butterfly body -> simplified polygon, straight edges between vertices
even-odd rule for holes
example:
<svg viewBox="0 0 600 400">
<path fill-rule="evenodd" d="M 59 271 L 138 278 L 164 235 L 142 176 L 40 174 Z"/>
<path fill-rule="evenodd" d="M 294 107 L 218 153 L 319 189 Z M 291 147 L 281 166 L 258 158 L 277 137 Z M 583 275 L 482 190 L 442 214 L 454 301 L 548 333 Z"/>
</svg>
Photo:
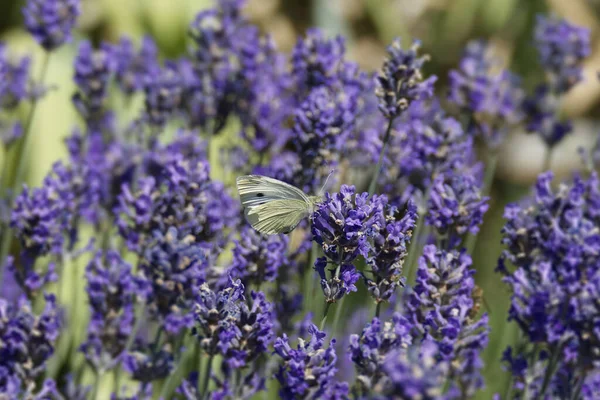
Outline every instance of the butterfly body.
<svg viewBox="0 0 600 400">
<path fill-rule="evenodd" d="M 297 188 L 284 182 L 271 178 L 259 175 L 247 175 L 236 178 L 237 188 L 247 221 L 258 231 L 265 234 L 290 233 L 304 218 L 313 213 L 315 205 L 322 199 L 318 196 L 309 196 Z"/>
</svg>

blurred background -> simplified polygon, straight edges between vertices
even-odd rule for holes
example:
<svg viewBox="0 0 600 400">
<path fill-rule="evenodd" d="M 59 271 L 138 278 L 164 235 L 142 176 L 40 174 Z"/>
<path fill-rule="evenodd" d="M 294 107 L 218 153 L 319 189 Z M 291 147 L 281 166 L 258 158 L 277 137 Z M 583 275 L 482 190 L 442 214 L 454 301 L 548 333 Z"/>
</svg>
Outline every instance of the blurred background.
<svg viewBox="0 0 600 400">
<path fill-rule="evenodd" d="M 414 39 L 422 40 L 424 51 L 432 56 L 427 72 L 438 75 L 437 92 L 443 96 L 449 70 L 456 67 L 465 44 L 471 39 L 484 38 L 492 43 L 494 51 L 507 67 L 522 77 L 526 88 L 530 88 L 542 79 L 532 39 L 533 24 L 537 13 L 554 14 L 591 30 L 593 52 L 584 67 L 584 80 L 568 94 L 561 106 L 563 116 L 574 119 L 574 133 L 561 143 L 553 153 L 551 167 L 562 178 L 581 166 L 578 149 L 593 147 L 598 131 L 594 117 L 600 102 L 600 84 L 596 75 L 600 68 L 600 0 L 294 0 L 249 0 L 245 11 L 251 21 L 273 36 L 280 49 L 290 51 L 296 40 L 308 27 L 318 26 L 329 34 L 346 36 L 349 55 L 366 70 L 376 71 L 383 61 L 386 45 L 399 35 L 408 44 Z M 103 41 L 116 41 L 125 34 L 138 42 L 146 33 L 154 38 L 164 58 L 174 58 L 184 53 L 187 45 L 187 26 L 197 12 L 214 4 L 207 0 L 82 0 L 83 8 L 74 42 L 61 48 L 52 58 L 46 82 L 54 86 L 48 98 L 41 102 L 32 132 L 35 145 L 32 149 L 28 182 L 37 186 L 53 162 L 63 157 L 66 150 L 62 139 L 80 122 L 70 100 L 74 87 L 72 81 L 73 69 L 72 64 L 79 39 L 88 38 L 97 44 Z M 501 248 L 499 232 L 503 223 L 502 214 L 505 204 L 523 197 L 542 168 L 546 147 L 538 136 L 515 131 L 500 151 L 499 163 L 492 191 L 492 207 L 489 211 L 474 255 L 478 284 L 483 288 L 491 312 L 492 338 L 488 349 L 486 373 L 489 386 L 483 399 L 504 385 L 504 376 L 499 361 L 501 352 L 515 333 L 506 322 L 508 292 L 494 272 Z M 22 28 L 21 0 L 1 0 L 0 5 L 0 37 L 7 45 L 9 52 L 16 55 L 30 54 L 39 70 L 41 49 Z"/>
</svg>

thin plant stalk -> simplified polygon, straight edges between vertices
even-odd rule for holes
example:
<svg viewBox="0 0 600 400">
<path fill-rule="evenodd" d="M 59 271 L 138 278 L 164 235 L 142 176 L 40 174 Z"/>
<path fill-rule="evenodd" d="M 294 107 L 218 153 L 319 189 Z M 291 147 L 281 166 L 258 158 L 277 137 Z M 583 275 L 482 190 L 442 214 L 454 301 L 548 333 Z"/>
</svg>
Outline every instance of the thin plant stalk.
<svg viewBox="0 0 600 400">
<path fill-rule="evenodd" d="M 562 349 L 562 345 L 558 345 L 552 350 L 550 358 L 546 370 L 541 390 L 540 390 L 538 398 L 543 399 L 546 391 L 550 383 L 551 379 L 554 374 L 556 370 Z"/>
<path fill-rule="evenodd" d="M 205 366 L 203 377 L 201 383 L 202 388 L 201 389 L 201 393 L 202 399 L 207 399 L 209 394 L 208 391 L 209 381 L 211 373 L 214 355 L 211 354 L 208 359 L 208 361 L 206 365 Z M 200 381 L 199 379 L 199 383 L 200 385 Z M 202 360 L 202 358 L 199 359 Z"/>
<path fill-rule="evenodd" d="M 95 400 L 99 399 L 98 398 L 99 388 L 101 380 L 104 374 L 104 370 L 96 370 L 95 373 L 95 379 L 92 392 L 90 399 Z M 118 387 L 117 390 L 118 392 Z"/>
<path fill-rule="evenodd" d="M 382 167 L 383 162 L 391 134 L 394 118 L 389 118 L 388 124 L 384 138 L 381 151 L 380 152 L 379 157 L 373 177 L 369 185 L 368 190 L 369 194 L 373 195 L 376 189 Z"/>
<path fill-rule="evenodd" d="M 417 253 L 418 248 L 419 250 L 419 245 L 424 225 L 423 217 L 420 217 L 421 221 L 418 221 L 413 235 L 411 238 L 411 242 L 409 246 L 408 253 L 405 265 L 404 274 L 407 279 L 407 283 L 411 281 L 413 265 L 418 258 Z"/>
<path fill-rule="evenodd" d="M 553 152 L 553 147 L 547 147 L 545 157 L 544 156 L 543 168 L 542 170 L 543 172 L 552 170 L 551 169 L 551 164 Z"/>
</svg>

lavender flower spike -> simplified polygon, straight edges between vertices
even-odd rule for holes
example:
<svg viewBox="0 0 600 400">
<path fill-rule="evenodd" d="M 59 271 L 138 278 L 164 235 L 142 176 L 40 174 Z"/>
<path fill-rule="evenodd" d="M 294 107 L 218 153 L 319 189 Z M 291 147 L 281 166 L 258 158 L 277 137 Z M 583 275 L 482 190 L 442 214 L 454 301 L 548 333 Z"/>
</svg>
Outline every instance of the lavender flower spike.
<svg viewBox="0 0 600 400">
<path fill-rule="evenodd" d="M 72 30 L 81 11 L 80 6 L 80 0 L 28 0 L 23 10 L 25 26 L 39 44 L 49 52 L 59 47 L 66 42 L 71 41 Z"/>
</svg>

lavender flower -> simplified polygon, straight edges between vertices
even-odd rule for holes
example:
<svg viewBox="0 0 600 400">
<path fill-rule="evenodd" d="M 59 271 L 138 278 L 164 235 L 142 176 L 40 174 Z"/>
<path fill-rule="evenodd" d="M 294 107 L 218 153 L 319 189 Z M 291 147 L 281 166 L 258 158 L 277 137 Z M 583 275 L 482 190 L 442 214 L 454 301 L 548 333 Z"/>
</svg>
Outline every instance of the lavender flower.
<svg viewBox="0 0 600 400">
<path fill-rule="evenodd" d="M 208 163 L 200 159 L 201 155 L 194 152 L 190 154 L 181 154 L 176 151 L 186 144 L 182 143 L 158 151 L 149 161 L 148 169 L 152 176 L 141 179 L 138 183 L 138 189 L 136 193 L 128 186 L 124 187 L 118 199 L 119 203 L 117 210 L 117 227 L 132 251 L 142 252 L 153 232 L 157 230 L 164 232 L 170 227 L 174 227 L 183 235 L 192 235 L 195 241 L 219 247 L 226 234 L 225 229 L 236 225 L 238 210 L 231 197 L 226 193 L 222 184 L 210 180 Z M 193 148 L 187 148 L 188 153 Z"/>
<path fill-rule="evenodd" d="M 558 93 L 563 93 L 567 91 L 582 79 L 581 65 L 583 60 L 590 55 L 590 30 L 573 25 L 564 20 L 553 17 L 548 18 L 538 14 L 535 29 L 535 41 L 541 65 L 547 73 L 551 87 Z"/>
<path fill-rule="evenodd" d="M 488 57 L 488 45 L 482 41 L 473 41 L 468 43 L 458 69 L 449 72 L 450 88 L 448 97 L 450 101 L 462 111 L 468 113 L 471 118 L 469 122 L 469 133 L 482 138 L 488 148 L 495 149 L 503 142 L 510 127 L 519 123 L 522 118 L 522 114 L 519 107 L 523 97 L 517 78 L 508 71 L 502 70 L 495 74 L 491 73 L 498 62 Z"/>
<path fill-rule="evenodd" d="M 150 242 L 141 262 L 141 268 L 148 287 L 145 301 L 150 315 L 158 320 L 167 333 L 176 334 L 193 325 L 193 316 L 191 312 L 194 302 L 199 294 L 199 287 L 204 281 L 207 268 L 205 251 L 200 244 L 196 243 L 193 236 L 180 233 L 176 228 L 172 227 L 165 233 L 154 231 L 154 240 Z"/>
<path fill-rule="evenodd" d="M 110 370 L 115 366 L 125 348 L 128 338 L 133 333 L 134 315 L 133 306 L 140 286 L 132 274 L 130 265 L 125 262 L 117 252 L 109 251 L 105 253 L 98 252 L 92 261 L 88 264 L 85 275 L 88 282 L 87 289 L 92 313 L 89 325 L 87 338 L 80 348 L 89 363 L 98 371 Z"/>
<path fill-rule="evenodd" d="M 311 399 L 345 399 L 348 394 L 348 385 L 344 382 L 339 382 L 335 380 L 337 356 L 334 349 L 335 339 L 331 340 L 329 347 L 324 349 L 325 333 L 318 330 L 316 326 L 312 325 L 309 329 L 310 338 L 308 342 L 299 338 L 296 350 L 290 346 L 288 337 L 285 333 L 274 341 L 275 353 L 284 360 L 280 365 L 278 371 L 275 375 L 281 386 L 279 393 L 282 399 L 294 399 L 298 398 Z"/>
<path fill-rule="evenodd" d="M 417 217 L 417 210 L 414 203 L 409 202 L 403 216 L 399 217 L 399 210 L 388 205 L 385 196 L 372 200 L 373 204 L 379 199 L 380 209 L 376 215 L 376 222 L 374 223 L 371 249 L 366 260 L 372 277 L 368 277 L 368 273 L 362 273 L 366 286 L 370 294 L 378 304 L 385 301 L 389 301 L 398 286 L 404 286 L 404 280 L 402 276 L 402 269 L 412 234 L 415 228 Z"/>
<path fill-rule="evenodd" d="M 357 194 L 354 186 L 342 185 L 339 193 L 331 194 L 327 193 L 323 202 L 319 204 L 311 218 L 313 223 L 312 228 L 313 238 L 322 248 L 327 258 L 339 264 L 345 263 L 350 264 L 360 255 L 367 256 L 369 248 L 367 237 L 371 222 L 372 213 L 374 207 L 368 199 L 369 193 Z"/>
<path fill-rule="evenodd" d="M 329 39 L 325 38 L 323 32 L 318 29 L 310 29 L 306 32 L 306 36 L 297 42 L 292 52 L 292 61 L 293 75 L 297 81 L 296 85 L 301 89 L 301 93 L 305 93 L 310 92 L 312 88 L 324 86 L 330 86 L 338 80 L 340 69 L 344 66 L 345 42 L 343 38 L 338 36 L 333 39 Z"/>
<path fill-rule="evenodd" d="M 600 193 L 597 175 L 593 173 L 586 179 L 576 176 L 571 184 L 560 184 L 556 190 L 552 188 L 552 173 L 543 173 L 538 179 L 533 196 L 521 204 L 510 204 L 505 211 L 506 224 L 503 230 L 503 242 L 506 246 L 497 269 L 505 276 L 504 280 L 513 291 L 508 319 L 515 320 L 530 342 L 538 344 L 548 352 L 546 369 L 565 368 L 572 373 L 568 384 L 574 387 L 574 379 L 581 376 L 578 372 L 594 366 L 600 352 L 600 341 L 594 327 L 599 318 L 598 307 L 593 303 L 600 284 L 596 267 L 599 262 L 597 249 L 600 237 L 597 231 L 600 199 Z M 515 266 L 513 271 L 509 264 Z"/>
<path fill-rule="evenodd" d="M 233 255 L 233 259 L 228 271 L 228 275 L 234 279 L 239 279 L 247 286 L 252 285 L 259 286 L 264 282 L 271 282 L 275 280 L 281 267 L 289 266 L 290 262 L 287 256 L 287 251 L 289 239 L 284 235 L 262 235 L 248 226 L 241 229 L 240 240 L 235 242 L 235 246 L 232 251 Z"/>
<path fill-rule="evenodd" d="M 321 285 L 328 303 L 335 302 L 351 291 L 356 291 L 355 282 L 361 277 L 352 264 L 359 255 L 366 257 L 369 251 L 368 234 L 371 228 L 373 211 L 377 204 L 368 200 L 368 193 L 356 194 L 353 186 L 342 185 L 340 192 L 332 195 L 327 193 L 324 201 L 320 203 L 311 218 L 313 239 L 323 250 L 326 257 L 316 261 L 315 268 L 321 277 Z M 329 279 L 326 275 L 325 270 L 329 262 L 335 266 Z"/>
<path fill-rule="evenodd" d="M 77 56 L 75 60 L 75 71 L 74 80 L 79 90 L 73 96 L 73 103 L 82 116 L 89 124 L 92 123 L 91 128 L 96 128 L 93 123 L 102 119 L 105 108 L 104 104 L 108 95 L 107 91 L 111 75 L 114 71 L 115 65 L 115 60 L 112 54 L 106 47 L 95 51 L 89 41 L 84 41 L 80 44 Z"/>
<path fill-rule="evenodd" d="M 251 292 L 249 298 L 244 298 L 244 287 L 239 280 L 230 280 L 229 285 L 217 293 L 210 290 L 207 284 L 201 285 L 199 300 L 195 307 L 195 313 L 196 326 L 194 332 L 199 341 L 201 349 L 207 353 L 211 358 L 215 355 L 222 355 L 221 372 L 224 380 L 214 377 L 218 389 L 212 398 L 226 398 L 231 397 L 249 398 L 260 391 L 266 390 L 265 381 L 265 375 L 258 370 L 259 358 L 266 354 L 267 350 L 274 338 L 272 305 L 267 300 L 263 292 Z M 238 375 L 242 371 L 240 392 L 232 392 L 230 384 L 235 370 Z"/>
<path fill-rule="evenodd" d="M 523 101 L 522 106 L 524 112 L 527 117 L 526 122 L 526 131 L 538 134 L 550 148 L 556 145 L 567 135 L 572 132 L 572 125 L 570 121 L 563 121 L 559 119 L 559 103 L 560 99 L 552 91 L 551 85 L 542 84 L 535 88 L 534 92 Z"/>
<path fill-rule="evenodd" d="M 426 208 L 425 200 L 434 180 L 441 175 L 452 175 L 456 173 L 462 173 L 474 163 L 473 137 L 466 135 L 458 121 L 445 115 L 438 102 L 434 101 L 430 103 L 415 102 L 405 113 L 395 128 L 397 134 L 391 141 L 386 170 L 385 185 L 385 192 L 391 194 L 391 204 L 401 206 L 412 197 L 421 211 Z"/>
<path fill-rule="evenodd" d="M 442 396 L 445 375 L 447 366 L 438 362 L 436 355 L 438 351 L 437 343 L 426 339 L 419 348 L 414 348 L 409 351 L 397 349 L 389 353 L 384 360 L 382 368 L 384 377 L 373 391 L 380 396 L 375 398 L 385 398 L 394 397 L 411 399 L 415 398 L 431 400 L 446 397 L 450 398 L 456 397 L 449 393 Z"/>
<path fill-rule="evenodd" d="M 176 113 L 181 105 L 183 88 L 181 79 L 174 66 L 165 66 L 162 70 L 152 71 L 146 76 L 144 89 L 145 93 L 146 115 L 150 124 L 155 127 L 164 127 L 169 117 Z"/>
<path fill-rule="evenodd" d="M 35 91 L 32 89 L 30 80 L 31 68 L 31 57 L 22 57 L 16 60 L 11 59 L 9 54 L 7 54 L 4 43 L 0 43 L 0 67 L 2 79 L 2 83 L 0 89 L 0 109 L 12 110 L 16 108 L 23 100 L 34 97 Z"/>
<path fill-rule="evenodd" d="M 56 279 L 53 268 L 53 264 L 49 264 L 46 273 L 41 275 L 35 271 L 35 262 L 37 258 L 51 253 L 58 256 L 64 250 L 71 251 L 77 239 L 77 231 L 74 221 L 78 211 L 82 205 L 81 194 L 84 190 L 84 185 L 75 169 L 56 163 L 49 175 L 45 178 L 42 187 L 30 191 L 26 186 L 23 191 L 15 200 L 10 223 L 22 247 L 20 264 L 15 265 L 14 274 L 20 286 L 29 294 L 36 292 L 45 282 Z"/>
<path fill-rule="evenodd" d="M 150 37 L 144 36 L 139 50 L 136 54 L 132 41 L 126 37 L 121 38 L 117 45 L 108 46 L 109 51 L 111 51 L 115 60 L 115 79 L 122 91 L 127 95 L 131 95 L 144 89 L 148 76 L 155 76 L 160 67 L 157 58 L 158 55 L 156 45 Z"/>
<path fill-rule="evenodd" d="M 361 393 L 368 393 L 376 387 L 384 377 L 383 372 L 383 362 L 388 354 L 397 350 L 406 350 L 412 343 L 412 337 L 411 332 L 413 328 L 411 322 L 397 312 L 390 321 L 385 321 L 375 318 L 365 327 L 360 335 L 352 334 L 350 338 L 348 352 L 349 357 L 355 365 L 357 373 L 356 389 Z"/>
<path fill-rule="evenodd" d="M 433 94 L 433 85 L 437 78 L 433 76 L 424 80 L 422 73 L 422 69 L 425 62 L 429 60 L 429 56 L 423 56 L 419 57 L 418 52 L 420 46 L 420 42 L 414 42 L 410 50 L 406 51 L 402 50 L 400 39 L 396 39 L 388 48 L 388 56 L 377 79 L 377 84 L 376 93 L 379 98 L 379 109 L 386 118 L 391 120 L 397 117 L 405 111 L 410 105 L 414 101 L 431 97 Z"/>
<path fill-rule="evenodd" d="M 44 310 L 40 315 L 36 315 L 32 312 L 31 305 L 25 298 L 21 298 L 16 304 L 9 304 L 5 299 L 0 299 L 0 393 L 5 394 L 10 397 L 24 395 L 34 397 L 39 390 L 39 394 L 46 394 L 49 398 L 52 393 L 57 394 L 54 382 L 49 380 L 38 390 L 37 380 L 45 370 L 46 362 L 54 352 L 54 344 L 59 334 L 59 315 L 54 295 L 45 295 L 46 302 Z"/>
<path fill-rule="evenodd" d="M 224 357 L 224 361 L 230 369 L 241 368 L 248 365 L 265 352 L 274 338 L 272 316 L 272 307 L 262 292 L 252 292 L 247 300 L 244 296 L 244 287 L 239 280 L 230 280 L 229 285 L 217 293 L 210 290 L 207 284 L 203 284 L 200 288 L 199 300 L 194 311 L 196 324 L 195 333 L 203 350 L 210 355 L 220 354 Z"/>
<path fill-rule="evenodd" d="M 355 284 L 360 278 L 360 274 L 353 265 L 347 264 L 343 264 L 337 268 L 332 269 L 328 271 L 330 276 L 326 273 L 328 261 L 325 257 L 316 259 L 314 267 L 318 274 L 320 279 L 320 284 L 324 294 L 326 303 L 333 303 L 338 301 L 345 295 L 358 290 Z"/>
<path fill-rule="evenodd" d="M 465 253 L 440 251 L 434 245 L 429 245 L 424 248 L 419 264 L 414 292 L 410 294 L 407 306 L 408 311 L 407 316 L 413 323 L 416 334 L 424 338 L 433 340 L 438 344 L 439 358 L 450 362 L 449 375 L 458 386 L 462 396 L 470 396 L 483 387 L 483 379 L 481 375 L 482 364 L 479 353 L 487 346 L 488 336 L 488 322 L 486 314 L 478 320 L 475 318 L 478 308 L 473 299 L 474 281 L 473 277 L 474 270 L 470 269 L 472 259 Z"/>
<path fill-rule="evenodd" d="M 79 0 L 28 0 L 23 10 L 24 20 L 27 29 L 41 46 L 49 52 L 59 47 L 66 42 L 71 41 L 72 30 L 81 11 Z"/>
<path fill-rule="evenodd" d="M 483 221 L 483 217 L 488 208 L 489 197 L 481 197 L 481 184 L 475 176 L 464 174 L 450 177 L 440 176 L 435 180 L 431 189 L 428 205 L 428 211 L 425 217 L 425 221 L 436 229 L 439 235 L 448 239 L 448 247 L 455 247 L 460 241 L 461 237 L 467 233 L 476 234 Z"/>
<path fill-rule="evenodd" d="M 323 87 L 311 91 L 295 115 L 293 132 L 290 140 L 301 163 L 296 168 L 294 183 L 308 192 L 317 192 L 331 170 L 337 163 L 342 146 L 352 129 L 355 116 L 352 106 L 342 95 L 337 95 L 328 88 Z"/>
<path fill-rule="evenodd" d="M 124 369 L 131 374 L 133 379 L 146 384 L 153 381 L 167 377 L 173 371 L 173 353 L 167 349 L 157 348 L 152 345 L 144 345 L 138 342 L 134 346 L 132 350 L 123 356 L 123 360 L 122 364 Z M 150 397 L 146 396 L 143 399 Z"/>
</svg>

